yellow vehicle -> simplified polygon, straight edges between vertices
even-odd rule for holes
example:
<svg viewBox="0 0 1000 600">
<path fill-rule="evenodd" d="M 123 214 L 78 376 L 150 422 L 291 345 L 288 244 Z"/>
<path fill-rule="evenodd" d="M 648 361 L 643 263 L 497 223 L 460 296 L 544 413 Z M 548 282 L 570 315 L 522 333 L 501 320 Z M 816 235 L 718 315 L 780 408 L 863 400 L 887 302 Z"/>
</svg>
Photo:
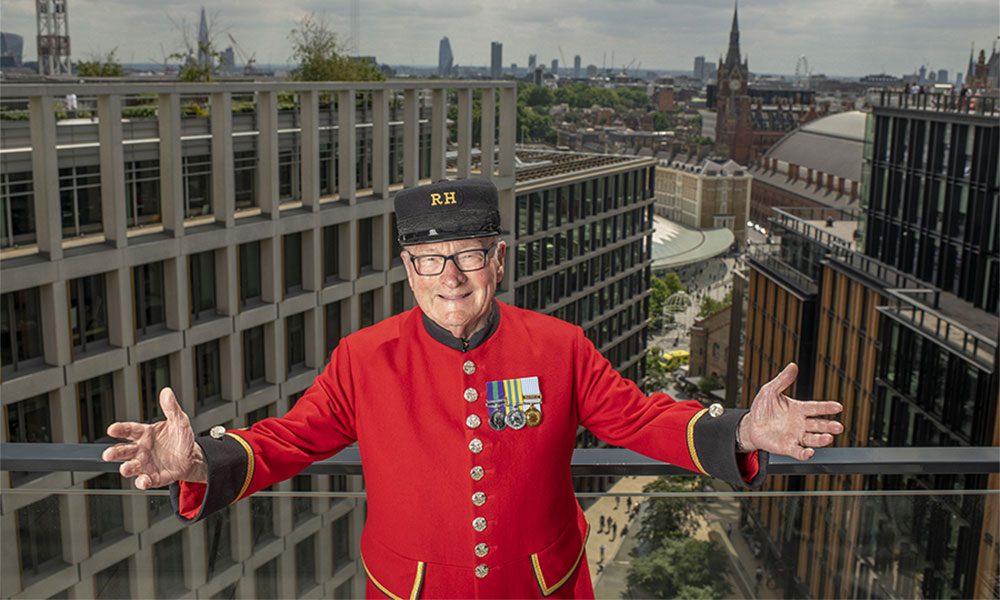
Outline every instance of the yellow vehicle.
<svg viewBox="0 0 1000 600">
<path fill-rule="evenodd" d="M 673 371 L 689 363 L 690 355 L 689 351 L 685 350 L 675 350 L 668 352 L 664 352 L 660 359 L 660 363 L 663 368 L 669 371 Z"/>
</svg>

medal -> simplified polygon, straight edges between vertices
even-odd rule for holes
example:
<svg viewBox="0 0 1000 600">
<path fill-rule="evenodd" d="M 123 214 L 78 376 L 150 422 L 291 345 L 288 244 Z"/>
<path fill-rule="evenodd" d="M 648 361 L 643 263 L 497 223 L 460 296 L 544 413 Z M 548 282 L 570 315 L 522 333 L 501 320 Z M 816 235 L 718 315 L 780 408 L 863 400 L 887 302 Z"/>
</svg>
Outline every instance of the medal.
<svg viewBox="0 0 1000 600">
<path fill-rule="evenodd" d="M 537 427 L 541 423 L 542 419 L 542 415 L 540 411 L 533 405 L 525 412 L 526 424 L 530 427 Z"/>
<path fill-rule="evenodd" d="M 526 417 L 524 412 L 519 409 L 514 409 L 506 415 L 506 422 L 508 426 L 515 430 L 520 430 L 526 425 Z"/>
<path fill-rule="evenodd" d="M 489 419 L 489 423 L 492 428 L 497 431 L 501 431 L 505 429 L 507 425 L 504 413 L 500 410 L 496 410 L 490 414 Z"/>
</svg>

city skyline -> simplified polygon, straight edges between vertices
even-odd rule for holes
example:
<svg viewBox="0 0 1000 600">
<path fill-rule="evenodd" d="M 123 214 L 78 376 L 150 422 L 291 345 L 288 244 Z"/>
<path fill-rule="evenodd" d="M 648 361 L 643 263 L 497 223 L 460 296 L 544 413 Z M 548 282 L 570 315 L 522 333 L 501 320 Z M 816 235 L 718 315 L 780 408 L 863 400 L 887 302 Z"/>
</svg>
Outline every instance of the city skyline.
<svg viewBox="0 0 1000 600">
<path fill-rule="evenodd" d="M 725 51 L 733 4 L 730 0 L 699 2 L 688 0 L 627 2 L 610 9 L 606 3 L 557 0 L 541 3 L 516 1 L 499 5 L 473 5 L 446 0 L 388 0 L 361 7 L 359 52 L 389 64 L 436 66 L 439 39 L 445 35 L 451 40 L 456 64 L 490 66 L 488 39 L 496 40 L 508 47 L 504 63 L 526 64 L 529 53 L 537 54 L 542 65 L 564 54 L 563 67 L 578 53 L 583 63 L 618 68 L 631 62 L 633 68 L 686 71 L 697 54 L 713 62 Z M 995 40 L 1000 8 L 986 0 L 919 0 L 869 3 L 851 0 L 817 9 L 815 4 L 773 0 L 745 0 L 739 6 L 744 52 L 749 55 L 753 73 L 793 73 L 799 56 L 806 55 L 813 72 L 834 76 L 858 76 L 870 73 L 908 74 L 925 64 L 930 69 L 964 70 L 971 45 L 989 50 Z M 208 3 L 180 0 L 166 9 L 154 2 L 77 0 L 68 5 L 74 62 L 117 49 L 118 59 L 128 63 L 161 62 L 162 54 L 178 51 L 181 37 L 172 22 L 196 23 L 201 6 L 216 17 L 219 47 L 229 46 L 228 32 L 262 64 L 287 62 L 291 53 L 288 34 L 300 17 L 312 11 L 324 16 L 348 45 L 349 0 L 302 0 L 277 6 L 224 0 Z M 33 3 L 5 3 L 2 13 L 4 31 L 25 36 L 25 61 L 35 60 L 35 19 Z"/>
</svg>

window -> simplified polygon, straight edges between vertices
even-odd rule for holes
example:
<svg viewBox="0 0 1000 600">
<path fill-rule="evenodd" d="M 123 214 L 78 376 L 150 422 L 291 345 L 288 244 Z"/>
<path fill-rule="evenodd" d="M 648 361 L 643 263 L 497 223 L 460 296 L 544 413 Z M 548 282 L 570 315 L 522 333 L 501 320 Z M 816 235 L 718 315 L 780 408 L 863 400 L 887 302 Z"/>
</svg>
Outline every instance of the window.
<svg viewBox="0 0 1000 600">
<path fill-rule="evenodd" d="M 296 588 L 297 596 L 300 597 L 307 591 L 316 586 L 316 554 L 315 550 L 316 538 L 315 534 L 298 543 L 295 547 L 296 575 Z"/>
<path fill-rule="evenodd" d="M 335 589 L 334 594 L 334 598 L 338 600 L 344 599 L 345 600 L 355 597 L 353 593 L 352 588 L 351 580 L 347 580 Z"/>
<path fill-rule="evenodd" d="M 105 292 L 105 280 L 104 273 L 72 280 L 68 283 L 70 294 L 70 323 L 74 348 L 81 352 L 87 352 L 90 346 L 108 338 L 106 297 Z"/>
<path fill-rule="evenodd" d="M 155 590 L 158 598 L 179 596 L 187 589 L 184 583 L 184 556 L 182 531 L 179 531 L 153 544 Z"/>
<path fill-rule="evenodd" d="M 159 419 L 162 415 L 159 406 L 159 392 L 165 387 L 169 386 L 170 379 L 169 356 L 162 356 L 139 364 L 141 420 L 148 423 Z"/>
<path fill-rule="evenodd" d="M 307 519 L 313 515 L 313 498 L 308 496 L 296 495 L 292 498 L 293 508 L 293 517 L 296 525 Z M 298 475 L 293 477 L 292 482 L 293 492 L 313 492 L 312 477 L 308 475 Z"/>
<path fill-rule="evenodd" d="M 240 297 L 242 305 L 246 305 L 253 300 L 259 300 L 262 294 L 260 241 L 243 244 L 239 246 Z"/>
<path fill-rule="evenodd" d="M 277 564 L 278 558 L 275 558 L 257 568 L 254 572 L 254 579 L 256 595 L 257 598 L 268 599 L 278 598 L 277 587 Z"/>
<path fill-rule="evenodd" d="M 230 509 L 226 508 L 208 516 L 205 520 L 205 544 L 208 561 L 207 570 L 208 579 L 219 573 L 222 569 L 233 563 L 232 554 L 231 538 Z"/>
<path fill-rule="evenodd" d="M 183 157 L 182 173 L 184 181 L 185 218 L 192 218 L 211 214 L 212 210 L 211 199 L 212 184 L 211 179 L 211 155 L 200 155 L 198 156 L 187 156 Z"/>
<path fill-rule="evenodd" d="M 400 281 L 391 285 L 391 309 L 393 315 L 401 313 L 405 310 L 404 291 L 404 282 Z"/>
<path fill-rule="evenodd" d="M 61 523 L 59 496 L 52 495 L 38 501 L 16 511 L 18 530 L 18 547 L 20 552 L 21 572 L 24 579 L 29 580 L 63 565 Z"/>
<path fill-rule="evenodd" d="M 331 354 L 341 338 L 342 327 L 341 318 L 341 302 L 338 301 L 325 305 L 325 350 L 328 357 Z"/>
<path fill-rule="evenodd" d="M 106 374 L 77 384 L 79 407 L 80 437 L 82 443 L 93 442 L 107 438 L 106 431 L 107 426 L 114 421 L 114 406 L 113 379 L 111 374 Z"/>
<path fill-rule="evenodd" d="M 125 163 L 126 222 L 128 228 L 138 227 L 161 221 L 160 200 L 159 161 L 155 160 L 131 161 Z"/>
<path fill-rule="evenodd" d="M 95 165 L 77 166 L 59 169 L 59 179 L 61 216 L 64 238 L 98 233 L 102 230 L 101 211 L 101 188 L 99 166 Z"/>
<path fill-rule="evenodd" d="M 283 269 L 285 293 L 290 294 L 302 290 L 303 281 L 302 254 L 302 237 L 301 233 L 294 233 L 283 236 Z"/>
<path fill-rule="evenodd" d="M 191 255 L 189 259 L 189 276 L 191 300 L 191 313 L 193 321 L 197 321 L 206 312 L 213 313 L 216 309 L 215 258 L 213 250 Z"/>
<path fill-rule="evenodd" d="M 264 381 L 265 375 L 265 359 L 264 326 L 262 325 L 244 331 L 242 335 L 243 339 L 243 364 L 245 389 L 250 389 L 255 385 Z"/>
<path fill-rule="evenodd" d="M 1 296 L 0 307 L 0 345 L 2 349 L 2 367 L 16 371 L 32 364 L 40 364 L 43 352 L 39 292 L 38 287 L 19 291 L 6 293 Z"/>
<path fill-rule="evenodd" d="M 359 306 L 360 310 L 360 321 L 362 329 L 375 323 L 375 291 L 369 291 L 361 294 Z"/>
<path fill-rule="evenodd" d="M 133 272 L 134 316 L 137 333 L 146 334 L 151 327 L 165 324 L 165 295 L 163 261 L 134 267 Z"/>
<path fill-rule="evenodd" d="M 94 574 L 94 597 L 98 599 L 109 599 L 130 598 L 135 595 L 131 592 L 129 559 L 124 559 Z"/>
<path fill-rule="evenodd" d="M 331 225 L 323 228 L 323 258 L 324 280 L 327 282 L 332 282 L 341 279 L 340 273 L 339 254 L 339 231 L 340 225 Z"/>
<path fill-rule="evenodd" d="M 196 405 L 199 410 L 205 409 L 212 403 L 221 400 L 221 375 L 219 341 L 214 340 L 195 346 L 194 352 L 195 358 L 196 394 Z"/>
<path fill-rule="evenodd" d="M 87 504 L 90 536 L 91 554 L 98 548 L 127 535 L 124 529 L 123 495 L 87 494 Z M 105 473 L 85 482 L 85 488 L 89 490 L 121 490 L 120 476 L 116 473 Z"/>
<path fill-rule="evenodd" d="M 237 210 L 250 208 L 256 205 L 256 175 L 257 153 L 256 149 L 245 151 L 234 152 L 234 182 L 235 206 Z"/>
<path fill-rule="evenodd" d="M 297 368 L 305 368 L 305 335 L 304 312 L 291 316 L 286 319 L 287 368 L 290 373 Z"/>
<path fill-rule="evenodd" d="M 16 443 L 52 443 L 52 433 L 50 407 L 48 394 L 43 394 L 35 397 L 10 404 L 6 407 L 8 434 L 8 441 Z M 40 473 L 17 472 L 11 472 L 11 479 L 12 485 L 17 486 L 40 476 Z"/>
<path fill-rule="evenodd" d="M 335 520 L 332 527 L 334 571 L 347 564 L 354 561 L 351 555 L 350 516 L 349 514 Z"/>
<path fill-rule="evenodd" d="M 34 213 L 32 175 L 31 171 L 16 173 L 9 173 L 5 164 L 2 172 L 0 172 L 0 248 L 5 248 L 36 243 L 36 231 Z"/>
<path fill-rule="evenodd" d="M 374 218 L 359 219 L 358 224 L 358 249 L 359 271 L 362 273 L 373 270 L 373 224 Z"/>
<path fill-rule="evenodd" d="M 390 215 L 391 220 L 389 234 L 390 235 L 392 248 L 390 256 L 390 262 L 394 265 L 401 264 L 400 254 L 402 253 L 402 247 L 398 238 L 398 229 L 395 212 Z"/>
<path fill-rule="evenodd" d="M 267 542 L 275 538 L 274 531 L 273 498 L 267 497 L 251 496 L 252 542 L 254 552 Z"/>
</svg>

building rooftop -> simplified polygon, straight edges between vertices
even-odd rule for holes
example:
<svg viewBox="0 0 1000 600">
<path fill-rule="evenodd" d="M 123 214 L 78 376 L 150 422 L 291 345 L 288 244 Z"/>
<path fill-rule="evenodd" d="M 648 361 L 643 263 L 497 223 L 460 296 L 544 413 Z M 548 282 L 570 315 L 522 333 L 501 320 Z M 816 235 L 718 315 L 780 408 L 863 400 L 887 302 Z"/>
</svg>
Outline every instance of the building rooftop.
<svg viewBox="0 0 1000 600">
<path fill-rule="evenodd" d="M 866 114 L 859 111 L 849 111 L 828 116 L 815 120 L 789 133 L 768 150 L 766 157 L 775 159 L 855 181 L 860 181 L 863 161 L 864 133 Z"/>
<path fill-rule="evenodd" d="M 618 167 L 631 163 L 649 163 L 652 159 L 644 157 L 616 155 L 605 155 L 518 148 L 517 153 L 518 164 L 516 170 L 516 178 L 519 190 L 523 188 L 525 183 L 533 183 L 537 181 L 571 173 L 575 174 L 614 166 Z"/>
<path fill-rule="evenodd" d="M 734 244 L 735 237 L 732 231 L 726 228 L 703 230 L 694 229 L 669 220 L 657 214 L 654 218 L 654 225 L 652 254 L 654 270 L 673 269 L 705 260 L 724 253 Z"/>
</svg>

